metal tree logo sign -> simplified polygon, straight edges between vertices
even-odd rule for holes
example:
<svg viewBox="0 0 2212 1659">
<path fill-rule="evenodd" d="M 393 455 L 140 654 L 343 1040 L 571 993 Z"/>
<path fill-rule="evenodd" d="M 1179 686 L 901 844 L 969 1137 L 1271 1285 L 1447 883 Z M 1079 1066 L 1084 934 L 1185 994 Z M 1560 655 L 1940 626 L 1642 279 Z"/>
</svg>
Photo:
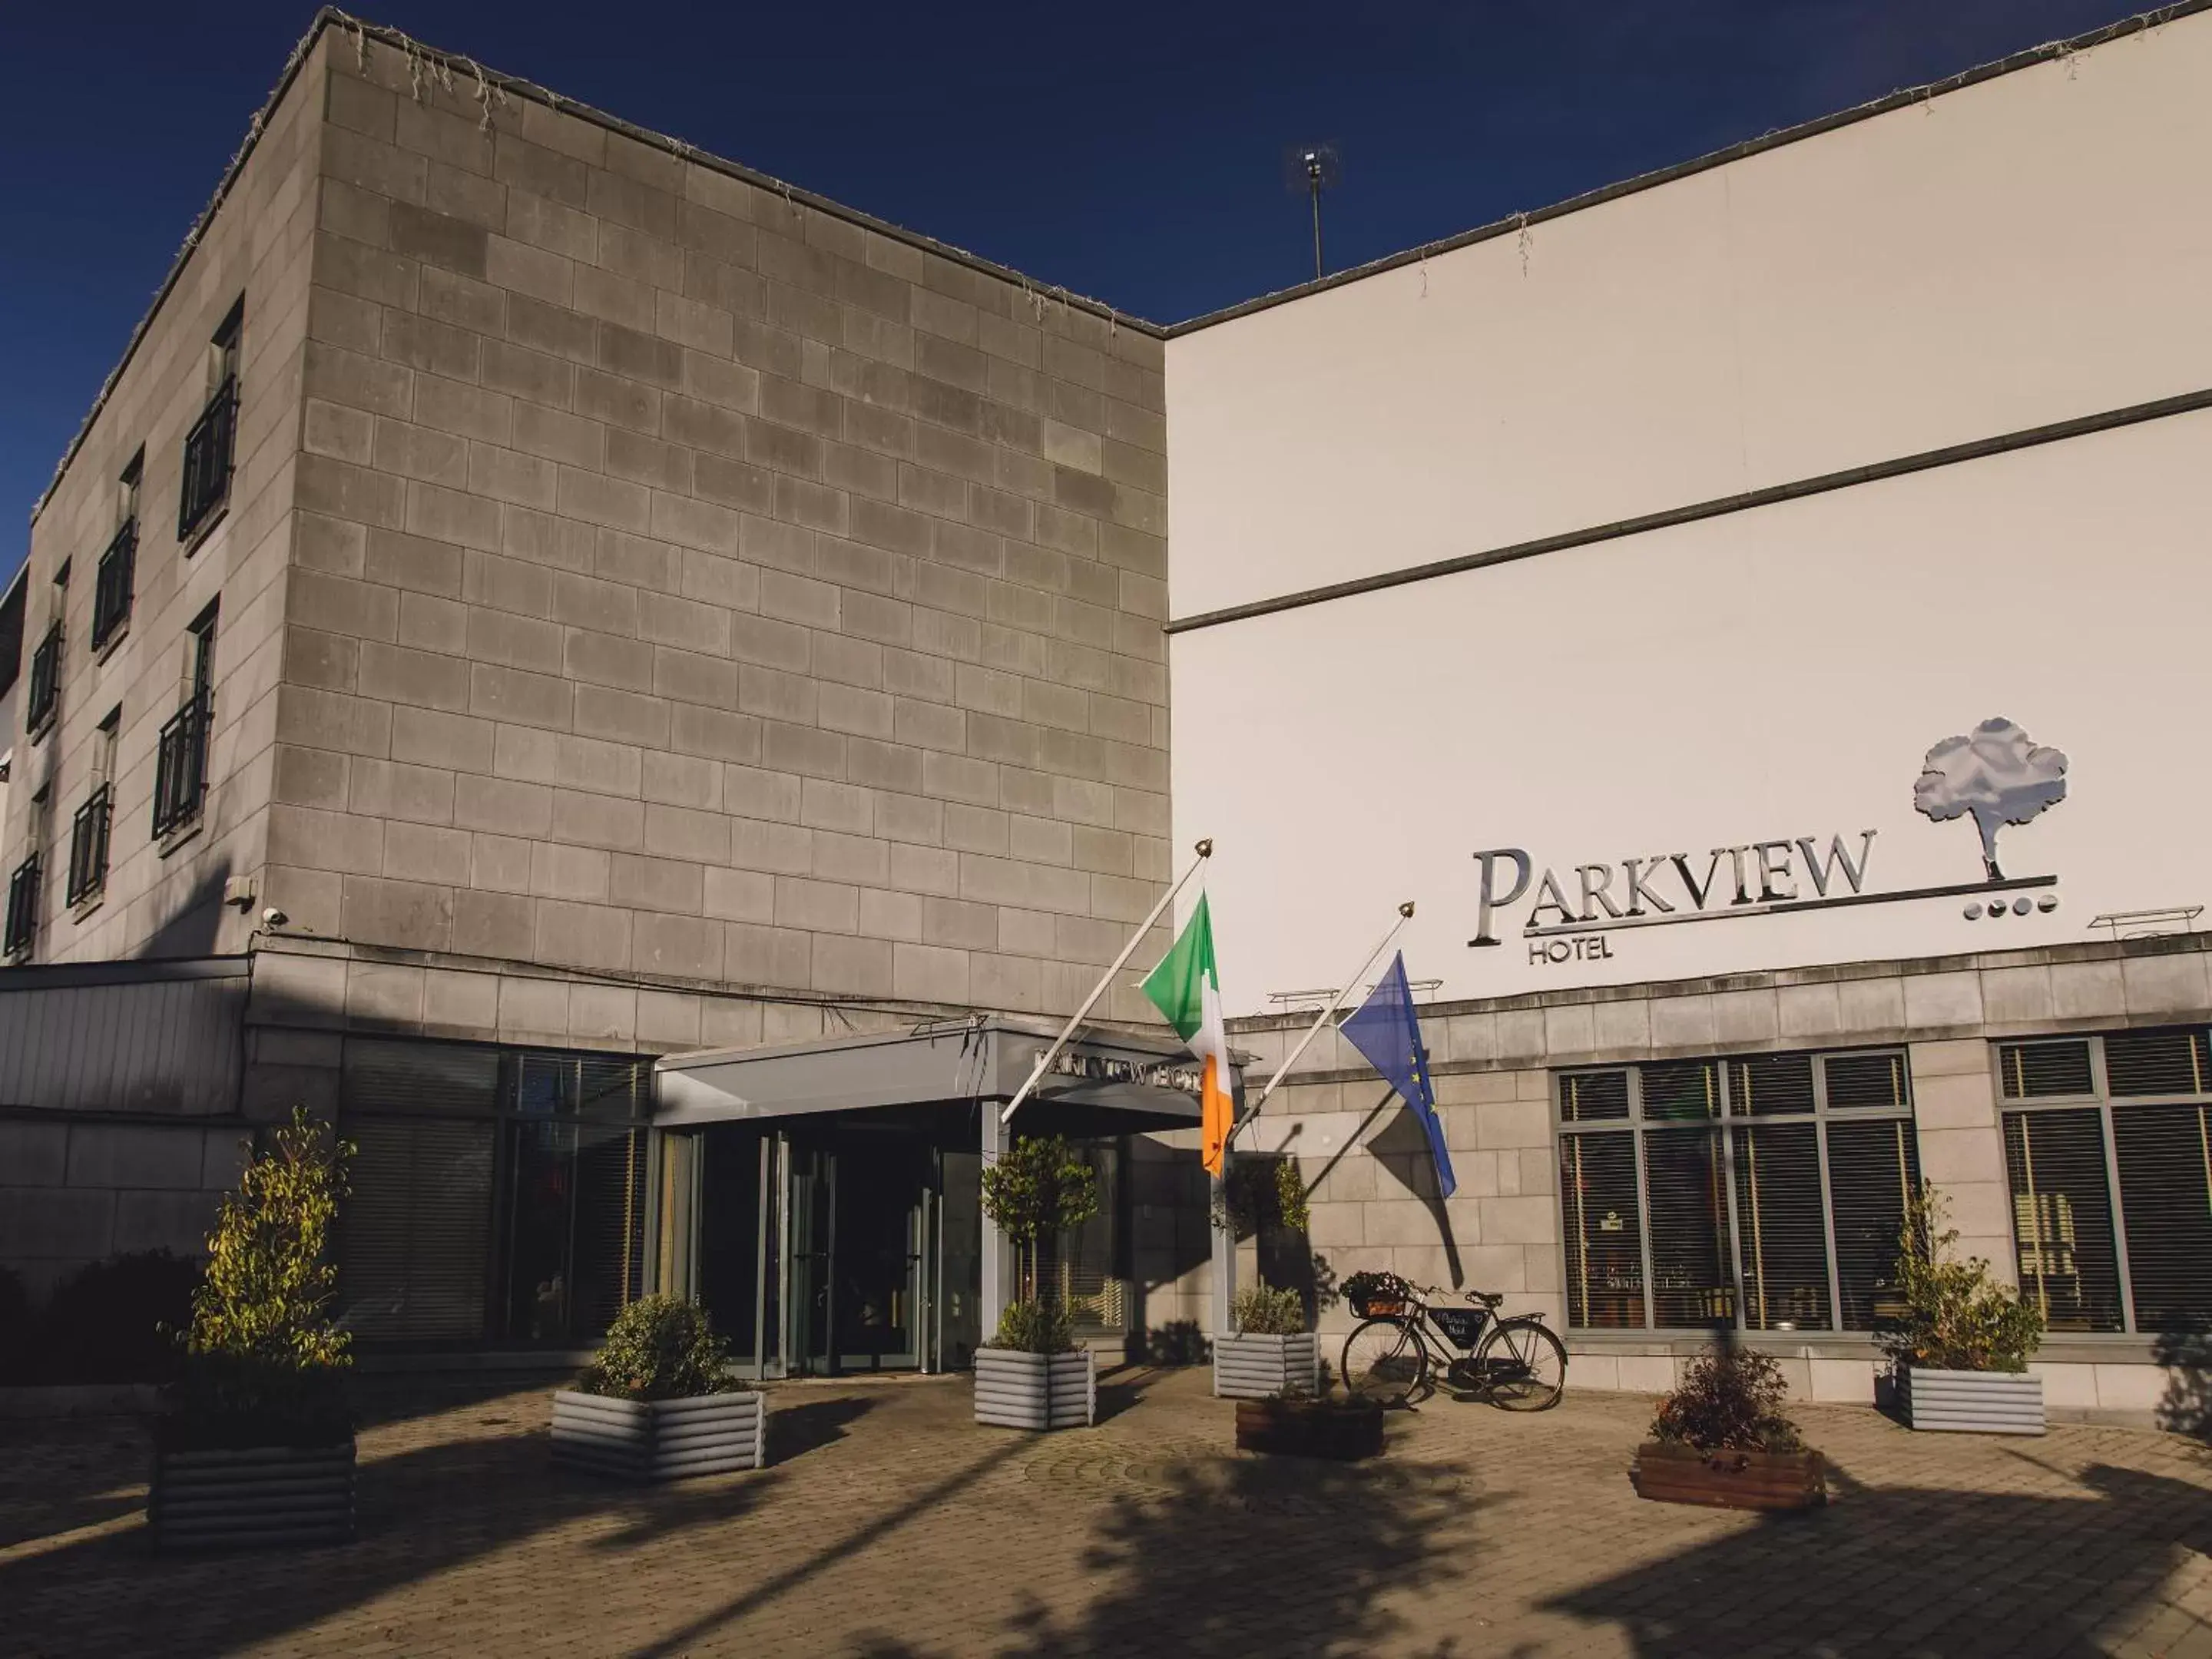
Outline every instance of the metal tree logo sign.
<svg viewBox="0 0 2212 1659">
<path fill-rule="evenodd" d="M 2005 825 L 2024 825 L 2066 798 L 2069 757 L 2054 748 L 2035 745 L 2021 726 L 1998 716 L 1981 722 L 1970 734 L 1947 738 L 1929 750 L 1914 792 L 1915 809 L 1935 823 L 1970 817 L 1978 832 L 1985 874 L 1990 882 L 2004 880 L 1996 859 L 1996 833 Z"/>
</svg>

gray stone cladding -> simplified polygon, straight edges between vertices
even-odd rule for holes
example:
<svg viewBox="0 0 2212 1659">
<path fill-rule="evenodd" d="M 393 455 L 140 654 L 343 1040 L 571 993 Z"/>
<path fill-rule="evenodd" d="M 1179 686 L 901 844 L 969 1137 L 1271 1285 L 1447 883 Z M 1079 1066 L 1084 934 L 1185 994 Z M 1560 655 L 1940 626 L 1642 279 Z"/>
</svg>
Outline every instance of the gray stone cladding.
<svg viewBox="0 0 2212 1659">
<path fill-rule="evenodd" d="M 115 862 L 107 902 L 82 921 L 62 914 L 58 872 L 36 961 L 125 957 L 197 917 L 176 953 L 239 950 L 270 907 L 285 933 L 431 957 L 535 964 L 586 981 L 1035 1012 L 1072 1010 L 1156 897 L 1169 872 L 1164 384 L 1158 331 L 511 82 L 492 97 L 374 32 L 321 25 L 39 517 L 33 586 L 73 555 L 64 717 L 32 769 L 54 782 L 40 828 L 52 871 L 66 863 L 69 811 L 94 783 L 92 729 L 111 702 L 124 702 Z M 180 434 L 198 411 L 204 341 L 242 286 L 248 312 L 239 473 L 227 522 L 187 562 L 173 544 Z M 154 732 L 175 705 L 189 618 L 222 594 L 210 807 L 197 845 L 162 859 L 146 835 Z M 142 439 L 149 457 L 138 605 L 129 639 L 104 668 L 85 658 L 86 613 L 118 469 Z M 1134 989 L 1116 987 L 1102 1015 L 1146 1018 Z"/>
</svg>

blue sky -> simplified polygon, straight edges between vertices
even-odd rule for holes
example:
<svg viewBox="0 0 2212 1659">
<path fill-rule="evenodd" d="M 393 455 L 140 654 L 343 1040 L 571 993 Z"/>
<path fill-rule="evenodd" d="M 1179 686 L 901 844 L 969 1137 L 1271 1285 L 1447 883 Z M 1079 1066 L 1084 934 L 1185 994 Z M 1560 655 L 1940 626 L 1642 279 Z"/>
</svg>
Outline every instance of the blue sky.
<svg viewBox="0 0 2212 1659">
<path fill-rule="evenodd" d="M 1174 321 L 1297 282 L 1311 273 L 1304 206 L 1281 179 L 1285 147 L 1320 138 L 1340 145 L 1346 176 L 1326 210 L 1331 267 L 1374 258 L 2115 20 L 2125 0 L 1608 0 L 1569 8 L 1525 0 L 1172 7 L 1140 0 L 1109 9 L 987 3 L 708 7 L 637 0 L 613 8 L 545 0 L 396 0 L 364 15 L 857 207 L 1158 320 Z M 308 4 L 238 0 L 203 9 L 21 1 L 0 9 L 0 145 L 15 208 L 0 252 L 0 319 L 11 377 L 0 408 L 0 574 L 24 556 L 28 512 L 312 11 Z"/>
</svg>

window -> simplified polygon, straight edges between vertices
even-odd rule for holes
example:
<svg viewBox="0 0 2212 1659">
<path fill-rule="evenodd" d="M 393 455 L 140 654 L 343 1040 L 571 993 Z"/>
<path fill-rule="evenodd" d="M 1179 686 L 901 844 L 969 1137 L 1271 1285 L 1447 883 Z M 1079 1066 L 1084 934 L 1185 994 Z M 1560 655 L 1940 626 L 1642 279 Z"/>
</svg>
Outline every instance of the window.
<svg viewBox="0 0 2212 1659">
<path fill-rule="evenodd" d="M 217 616 L 216 606 L 211 605 L 190 626 L 188 652 L 189 668 L 184 704 L 161 727 L 157 740 L 156 779 L 153 805 L 153 834 L 158 842 L 198 822 L 207 781 L 208 738 L 212 714 L 212 666 Z"/>
<path fill-rule="evenodd" d="M 209 397 L 202 412 L 187 434 L 185 447 L 178 532 L 179 541 L 190 542 L 227 501 L 232 470 L 238 402 L 238 381 L 244 305 L 242 297 L 228 313 L 211 340 L 209 355 Z"/>
<path fill-rule="evenodd" d="M 43 733 L 53 722 L 58 708 L 64 633 L 62 621 L 57 616 L 33 651 L 26 700 L 26 732 L 34 738 Z"/>
<path fill-rule="evenodd" d="M 2053 1331 L 2166 1333 L 2200 1326 L 2212 1317 L 2212 1030 L 2193 1027 L 2000 1044 L 1997 1057 L 2019 1281 L 2023 1294 L 2035 1298 Z"/>
<path fill-rule="evenodd" d="M 342 1133 L 358 1147 L 339 1231 L 341 1306 L 365 1341 L 567 1346 L 594 1340 L 643 1285 L 651 1059 L 384 1040 L 348 1039 L 341 1064 Z"/>
<path fill-rule="evenodd" d="M 118 636 L 130 616 L 133 595 L 140 483 L 143 474 L 143 449 L 132 458 L 119 482 L 118 527 L 97 566 L 90 642 L 96 653 Z"/>
<path fill-rule="evenodd" d="M 1559 1139 L 1569 1326 L 1578 1328 L 1708 1328 L 1717 1323 L 1771 1331 L 1871 1331 L 1890 1311 L 1903 1210 L 1919 1178 L 1905 1054 L 1883 1050 L 1672 1061 L 1559 1076 Z"/>
<path fill-rule="evenodd" d="M 0 942 L 0 952 L 11 958 L 27 954 L 35 941 L 41 882 L 41 863 L 35 851 L 14 871 L 9 882 L 5 921 L 4 942 Z"/>
<path fill-rule="evenodd" d="M 95 736 L 93 789 L 74 816 L 66 902 L 74 908 L 97 898 L 103 892 L 108 862 L 114 757 L 121 713 L 119 705 L 101 721 Z"/>
</svg>

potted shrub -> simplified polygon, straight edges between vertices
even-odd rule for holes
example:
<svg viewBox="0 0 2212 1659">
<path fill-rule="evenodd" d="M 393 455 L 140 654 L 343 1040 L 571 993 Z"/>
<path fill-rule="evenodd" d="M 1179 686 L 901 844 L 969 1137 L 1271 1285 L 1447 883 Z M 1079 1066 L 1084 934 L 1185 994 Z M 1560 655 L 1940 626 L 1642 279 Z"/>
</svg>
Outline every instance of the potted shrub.
<svg viewBox="0 0 2212 1659">
<path fill-rule="evenodd" d="M 349 1337 L 330 1316 L 337 1276 L 328 1249 L 350 1150 L 298 1109 L 242 1172 L 238 1191 L 223 1199 L 205 1270 L 194 1294 L 172 1411 L 159 1422 L 149 1514 L 157 1546 L 167 1548 L 324 1543 L 354 1536 L 355 1439 L 343 1381 L 350 1362 Z"/>
<path fill-rule="evenodd" d="M 1022 1139 L 983 1170 L 981 1201 L 986 1212 L 1014 1246 L 1020 1295 L 1006 1307 L 993 1340 L 975 1354 L 975 1416 L 978 1423 L 1039 1431 L 1091 1424 L 1096 1417 L 1096 1376 L 1091 1353 L 1073 1341 L 1071 1320 L 1060 1304 L 1054 1257 L 1060 1237 L 1096 1215 L 1098 1201 L 1096 1172 L 1060 1136 Z"/>
<path fill-rule="evenodd" d="M 1751 1510 L 1796 1510 L 1826 1503 L 1824 1462 L 1820 1453 L 1804 1448 L 1795 1425 L 1780 1411 L 1788 1390 L 1777 1361 L 1768 1356 L 1742 1352 L 1731 1346 L 1701 1357 L 1687 1367 L 1677 1388 L 1662 1400 L 1647 1442 L 1639 1447 L 1629 1474 L 1638 1495 L 1658 1501 Z"/>
<path fill-rule="evenodd" d="M 1092 1355 L 1072 1340 L 1070 1322 L 1064 1310 L 1039 1300 L 1021 1300 L 1007 1305 L 991 1343 L 978 1348 L 975 1356 L 974 1413 L 978 1424 L 1036 1431 L 1091 1425 L 1096 1419 L 1097 1388 Z"/>
<path fill-rule="evenodd" d="M 1990 1279 L 1985 1259 L 1954 1255 L 1958 1231 L 1947 1226 L 1945 1201 L 1930 1183 L 1907 1208 L 1899 1240 L 1898 1312 L 1881 1337 L 1893 1362 L 1899 1400 L 1908 1425 L 1914 1429 L 2027 1435 L 2043 1434 L 2046 1424 L 2041 1379 L 2025 1370 L 2045 1328 L 2041 1310 Z"/>
<path fill-rule="evenodd" d="M 556 1392 L 550 1431 L 556 1462 L 638 1480 L 663 1480 L 765 1467 L 766 1417 L 764 1395 L 757 1390 L 728 1390 L 725 1386 L 726 1346 L 702 1310 L 690 1300 L 653 1294 L 625 1306 L 574 1389 Z"/>
<path fill-rule="evenodd" d="M 1296 1291 L 1258 1285 L 1238 1291 L 1231 1310 L 1235 1329 L 1217 1338 L 1213 1353 L 1214 1392 L 1218 1396 L 1245 1400 L 1318 1394 L 1318 1350 L 1316 1335 L 1307 1330 L 1303 1299 Z"/>
</svg>

